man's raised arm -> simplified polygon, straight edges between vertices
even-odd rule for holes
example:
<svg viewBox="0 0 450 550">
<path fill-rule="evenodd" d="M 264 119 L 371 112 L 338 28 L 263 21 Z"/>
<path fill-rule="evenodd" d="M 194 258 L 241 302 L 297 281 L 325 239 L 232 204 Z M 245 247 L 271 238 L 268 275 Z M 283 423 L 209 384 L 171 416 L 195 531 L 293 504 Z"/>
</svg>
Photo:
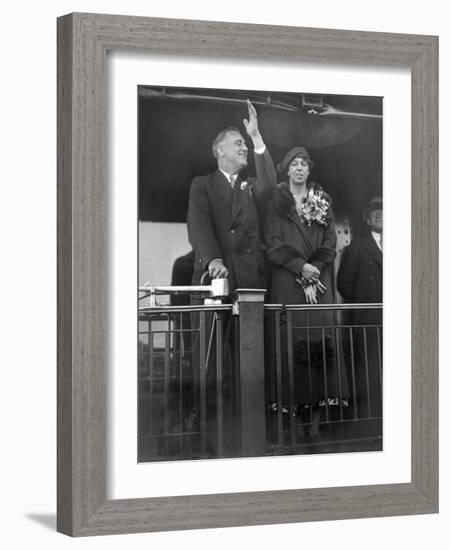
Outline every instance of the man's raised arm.
<svg viewBox="0 0 450 550">
<path fill-rule="evenodd" d="M 247 98 L 247 105 L 249 114 L 248 119 L 242 119 L 247 133 L 253 142 L 256 171 L 256 191 L 258 195 L 268 194 L 273 189 L 277 182 L 277 176 L 271 156 L 265 144 L 259 129 L 256 109 Z"/>
</svg>

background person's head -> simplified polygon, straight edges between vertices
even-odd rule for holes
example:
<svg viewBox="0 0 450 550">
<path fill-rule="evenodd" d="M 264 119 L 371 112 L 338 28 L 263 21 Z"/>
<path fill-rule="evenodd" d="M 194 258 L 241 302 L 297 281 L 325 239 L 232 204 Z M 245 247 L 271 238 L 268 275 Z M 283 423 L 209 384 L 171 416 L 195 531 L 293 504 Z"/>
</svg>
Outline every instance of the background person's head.
<svg viewBox="0 0 450 550">
<path fill-rule="evenodd" d="M 373 197 L 370 201 L 367 207 L 363 210 L 362 215 L 363 220 L 365 221 L 371 230 L 380 233 L 382 232 L 383 222 L 383 212 L 382 197 Z"/>
<path fill-rule="evenodd" d="M 230 127 L 221 131 L 216 137 L 213 142 L 212 147 L 213 154 L 217 160 L 218 167 L 230 174 L 236 174 L 243 168 L 247 166 L 248 149 L 244 138 L 238 128 Z"/>
</svg>

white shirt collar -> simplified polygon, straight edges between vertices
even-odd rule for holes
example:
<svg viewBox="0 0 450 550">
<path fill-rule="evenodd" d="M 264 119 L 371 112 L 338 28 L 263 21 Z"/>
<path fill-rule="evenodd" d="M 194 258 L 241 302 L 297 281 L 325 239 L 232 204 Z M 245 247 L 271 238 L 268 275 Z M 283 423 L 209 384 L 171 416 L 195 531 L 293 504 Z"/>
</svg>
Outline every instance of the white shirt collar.
<svg viewBox="0 0 450 550">
<path fill-rule="evenodd" d="M 374 231 L 371 231 L 371 234 L 375 241 L 379 249 L 382 250 L 382 234 Z"/>
<path fill-rule="evenodd" d="M 219 169 L 225 176 L 230 183 L 231 181 L 231 174 L 230 174 L 223 170 L 224 169 L 219 168 Z M 239 174 L 234 174 L 234 178 L 236 179 L 238 175 Z"/>
</svg>

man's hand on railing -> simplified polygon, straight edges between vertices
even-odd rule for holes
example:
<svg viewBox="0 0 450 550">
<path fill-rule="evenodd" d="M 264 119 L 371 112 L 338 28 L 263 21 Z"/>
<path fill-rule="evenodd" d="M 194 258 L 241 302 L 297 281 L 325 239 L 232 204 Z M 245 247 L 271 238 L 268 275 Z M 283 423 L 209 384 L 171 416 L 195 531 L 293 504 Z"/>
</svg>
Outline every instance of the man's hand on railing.
<svg viewBox="0 0 450 550">
<path fill-rule="evenodd" d="M 209 274 L 212 279 L 219 279 L 228 278 L 228 268 L 224 265 L 223 261 L 219 259 L 215 259 L 209 263 L 208 268 Z"/>
</svg>

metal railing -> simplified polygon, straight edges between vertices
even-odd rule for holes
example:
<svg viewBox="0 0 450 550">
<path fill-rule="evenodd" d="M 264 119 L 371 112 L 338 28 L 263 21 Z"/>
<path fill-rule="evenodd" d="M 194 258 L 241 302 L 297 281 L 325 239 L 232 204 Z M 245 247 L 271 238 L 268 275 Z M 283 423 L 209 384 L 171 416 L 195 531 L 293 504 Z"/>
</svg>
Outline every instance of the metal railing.
<svg viewBox="0 0 450 550">
<path fill-rule="evenodd" d="M 286 306 L 262 303 L 261 290 L 259 300 L 239 297 L 233 305 L 216 303 L 184 306 L 143 305 L 139 309 L 139 461 L 186 459 L 329 451 L 368 450 L 381 448 L 382 322 L 362 323 L 348 318 L 348 314 L 381 313 L 381 304 Z"/>
<path fill-rule="evenodd" d="M 222 302 L 222 299 L 229 297 L 229 285 L 227 279 L 212 279 L 209 285 L 205 285 L 205 281 L 209 277 L 209 273 L 205 271 L 202 276 L 199 285 L 169 286 L 153 286 L 148 282 L 143 286 L 139 288 L 139 301 L 147 300 L 147 304 L 139 306 L 141 311 L 144 307 L 155 307 L 159 306 L 155 298 L 159 295 L 181 295 L 179 294 L 196 295 L 204 298 L 204 304 L 218 304 Z"/>
<path fill-rule="evenodd" d="M 140 359 L 139 364 L 139 460 L 179 458 L 203 458 L 213 453 L 207 449 L 207 434 L 211 429 L 211 422 L 215 422 L 215 455 L 223 456 L 224 411 L 223 398 L 223 381 L 224 363 L 229 360 L 224 352 L 231 315 L 232 304 L 228 305 L 178 306 L 162 306 L 144 308 L 139 314 Z M 209 382 L 214 379 L 214 388 Z"/>
<path fill-rule="evenodd" d="M 302 451 L 302 447 L 314 445 L 314 450 L 374 450 L 382 447 L 382 304 L 291 305 L 287 306 L 271 304 L 266 306 L 266 398 L 269 413 L 268 430 L 268 444 L 274 454 Z"/>
</svg>

